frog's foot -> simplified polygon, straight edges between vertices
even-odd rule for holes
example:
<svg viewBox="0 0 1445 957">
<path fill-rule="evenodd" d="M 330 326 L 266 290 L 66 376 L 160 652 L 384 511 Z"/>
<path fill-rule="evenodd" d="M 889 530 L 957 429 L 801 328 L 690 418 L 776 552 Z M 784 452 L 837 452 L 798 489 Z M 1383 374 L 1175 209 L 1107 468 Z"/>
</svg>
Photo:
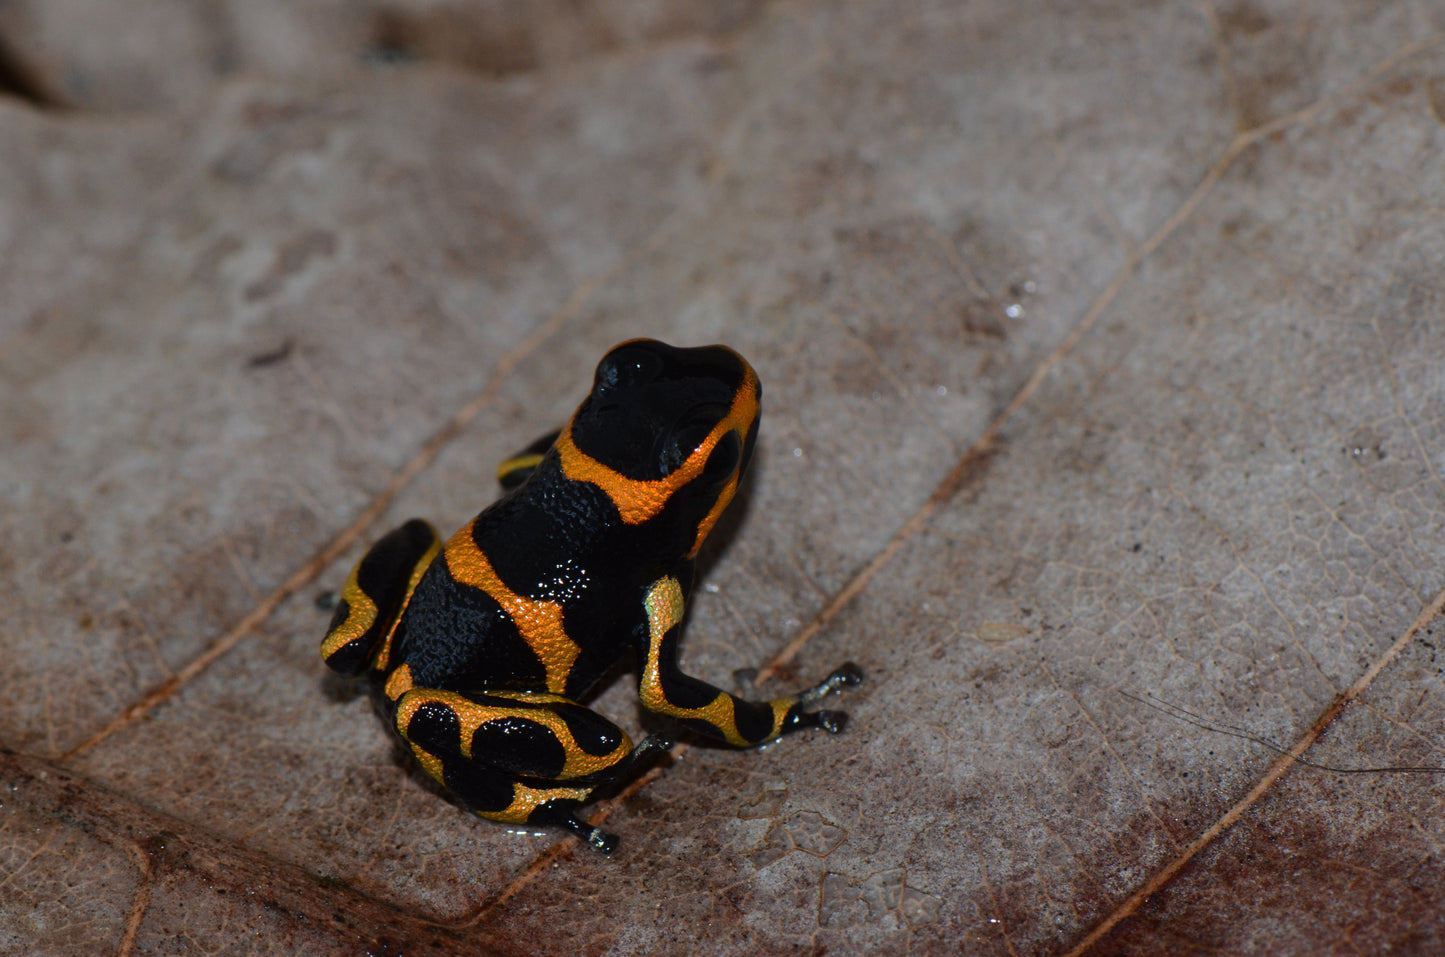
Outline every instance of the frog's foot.
<svg viewBox="0 0 1445 957">
<path fill-rule="evenodd" d="M 667 739 L 653 735 L 634 748 L 626 732 L 602 716 L 558 694 L 506 690 L 466 693 L 411 687 L 395 699 L 393 725 L 426 772 L 453 792 L 468 809 L 489 819 L 512 824 L 563 826 L 596 848 L 609 852 L 616 845 L 616 838 L 575 818 L 575 809 L 589 799 L 596 788 L 627 778 L 642 760 L 672 745 Z"/>
<path fill-rule="evenodd" d="M 783 699 L 775 704 L 790 703 L 784 717 L 781 733 L 788 733 L 806 728 L 817 727 L 833 734 L 839 733 L 847 726 L 847 712 L 833 710 L 805 711 L 805 707 L 843 688 L 858 686 L 863 680 L 864 674 L 854 662 L 846 662 L 821 682 L 788 699 Z"/>
<path fill-rule="evenodd" d="M 615 834 L 589 824 L 578 817 L 575 812 L 576 804 L 566 801 L 558 801 L 539 807 L 530 820 L 531 824 L 561 827 L 569 831 L 585 843 L 605 854 L 610 854 L 616 849 L 619 839 Z"/>
<path fill-rule="evenodd" d="M 565 800 L 558 800 L 539 807 L 529 818 L 529 823 L 562 827 L 572 833 L 584 842 L 605 854 L 611 854 L 619 843 L 616 835 L 588 823 L 576 815 L 576 803 Z M 654 755 L 668 751 L 674 744 L 673 740 L 663 735 L 653 734 L 637 745 L 623 762 L 618 765 L 614 780 L 625 780 Z"/>
</svg>

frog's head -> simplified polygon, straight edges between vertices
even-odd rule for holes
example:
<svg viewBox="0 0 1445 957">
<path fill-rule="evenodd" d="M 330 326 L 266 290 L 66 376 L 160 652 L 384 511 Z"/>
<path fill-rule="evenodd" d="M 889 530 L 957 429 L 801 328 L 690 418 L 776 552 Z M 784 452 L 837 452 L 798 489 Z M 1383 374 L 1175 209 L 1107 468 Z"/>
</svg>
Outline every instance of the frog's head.
<svg viewBox="0 0 1445 957">
<path fill-rule="evenodd" d="M 571 479 L 597 485 L 610 497 L 626 525 L 640 525 L 660 516 L 685 539 L 683 551 L 692 556 L 732 498 L 751 457 L 759 424 L 761 387 L 755 371 L 738 353 L 719 345 L 680 349 L 649 339 L 634 339 L 614 347 L 599 363 L 591 392 L 556 442 L 565 475 Z"/>
</svg>

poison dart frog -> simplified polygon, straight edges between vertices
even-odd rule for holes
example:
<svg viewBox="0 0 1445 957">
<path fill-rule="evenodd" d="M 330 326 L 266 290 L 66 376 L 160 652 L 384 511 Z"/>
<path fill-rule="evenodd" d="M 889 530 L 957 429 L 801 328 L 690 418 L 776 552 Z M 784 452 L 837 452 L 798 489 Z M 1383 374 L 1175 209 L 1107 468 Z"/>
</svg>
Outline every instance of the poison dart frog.
<svg viewBox="0 0 1445 957">
<path fill-rule="evenodd" d="M 759 428 L 761 385 L 751 365 L 726 346 L 682 348 L 638 338 L 618 345 L 600 360 L 590 393 L 565 426 L 503 463 L 497 475 L 507 493 L 444 543 L 426 521 L 411 519 L 373 545 L 347 579 L 320 651 L 328 666 L 346 677 L 366 677 L 384 718 L 425 771 L 483 818 L 514 824 L 560 826 L 607 854 L 618 838 L 579 819 L 577 810 L 598 788 L 623 782 L 651 757 L 672 747 L 669 736 L 654 733 L 635 745 L 622 727 L 578 702 L 624 655 L 636 653 L 641 705 L 717 742 L 744 749 L 801 729 L 843 730 L 847 714 L 808 706 L 863 677 L 851 661 L 801 693 L 764 702 L 744 700 L 679 670 L 679 636 L 700 547 L 733 497 L 750 460 Z"/>
</svg>

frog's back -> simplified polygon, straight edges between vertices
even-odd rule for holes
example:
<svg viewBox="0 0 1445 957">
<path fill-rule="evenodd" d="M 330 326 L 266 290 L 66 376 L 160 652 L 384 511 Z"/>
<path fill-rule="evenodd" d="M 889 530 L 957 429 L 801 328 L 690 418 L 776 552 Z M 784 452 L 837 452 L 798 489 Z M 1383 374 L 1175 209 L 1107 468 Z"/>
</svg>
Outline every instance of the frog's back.
<svg viewBox="0 0 1445 957">
<path fill-rule="evenodd" d="M 560 482 L 549 461 L 523 486 L 484 511 L 449 539 L 417 586 L 396 633 L 397 664 L 405 663 L 417 684 L 450 690 L 509 689 L 575 694 L 586 688 L 621 655 L 626 636 L 618 633 L 618 619 L 624 593 L 630 591 L 606 545 L 607 501 L 597 489 L 580 483 Z"/>
</svg>

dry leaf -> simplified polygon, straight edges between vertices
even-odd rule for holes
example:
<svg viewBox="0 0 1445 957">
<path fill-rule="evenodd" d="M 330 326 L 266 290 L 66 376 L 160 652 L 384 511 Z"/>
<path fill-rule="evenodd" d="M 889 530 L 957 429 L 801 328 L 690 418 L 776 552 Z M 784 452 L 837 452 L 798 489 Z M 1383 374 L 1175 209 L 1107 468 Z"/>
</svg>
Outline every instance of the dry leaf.
<svg viewBox="0 0 1445 957">
<path fill-rule="evenodd" d="M 0 951 L 58 953 L 893 953 L 1428 952 L 1442 949 L 1445 773 L 1369 769 L 1445 767 L 1445 665 L 1435 630 L 1445 590 L 1444 17 L 1427 3 L 950 3 L 226 4 L 146 33 L 174 4 L 45 2 L 0 9 L 10 99 L 0 104 L 0 656 Z M 326 677 L 317 649 L 327 616 L 313 604 L 386 527 L 414 514 L 456 527 L 492 498 L 494 463 L 568 415 L 605 348 L 632 335 L 734 345 L 756 365 L 767 388 L 760 456 L 744 503 L 713 550 L 685 646 L 689 670 L 717 681 L 757 666 L 764 691 L 799 686 L 851 657 L 868 672 L 842 737 L 796 737 L 751 754 L 694 746 L 600 813 L 624 843 L 610 860 L 555 834 L 516 834 L 458 811 L 404 765 L 367 702 Z M 596 707 L 636 728 L 635 695 L 621 682 Z"/>
</svg>

